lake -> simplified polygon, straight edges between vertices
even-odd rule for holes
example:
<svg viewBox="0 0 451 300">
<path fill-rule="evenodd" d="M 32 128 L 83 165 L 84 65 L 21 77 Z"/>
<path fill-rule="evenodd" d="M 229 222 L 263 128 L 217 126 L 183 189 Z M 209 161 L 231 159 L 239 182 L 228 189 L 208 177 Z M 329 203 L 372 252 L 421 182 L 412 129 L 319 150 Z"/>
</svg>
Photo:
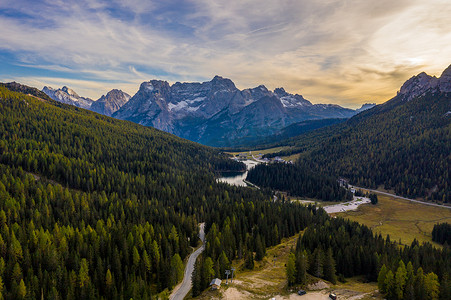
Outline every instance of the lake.
<svg viewBox="0 0 451 300">
<path fill-rule="evenodd" d="M 246 165 L 247 170 L 244 172 L 225 172 L 221 173 L 221 177 L 218 178 L 217 181 L 226 183 L 237 186 L 248 186 L 244 181 L 246 178 L 249 169 L 253 168 L 256 165 L 260 163 L 252 160 L 246 160 L 242 162 Z"/>
</svg>

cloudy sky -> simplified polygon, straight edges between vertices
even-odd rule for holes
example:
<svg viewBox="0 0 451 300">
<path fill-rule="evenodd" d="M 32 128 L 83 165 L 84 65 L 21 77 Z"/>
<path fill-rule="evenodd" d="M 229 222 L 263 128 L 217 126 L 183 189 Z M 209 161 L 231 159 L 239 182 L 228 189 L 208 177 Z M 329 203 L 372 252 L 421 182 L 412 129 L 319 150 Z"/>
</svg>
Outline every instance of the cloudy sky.
<svg viewBox="0 0 451 300">
<path fill-rule="evenodd" d="M 283 86 L 287 91 L 300 94 L 315 103 L 336 103 L 348 107 L 356 107 L 367 101 L 380 103 L 394 96 L 402 83 L 412 76 L 422 71 L 438 76 L 451 62 L 451 6 L 449 0 L 250 0 L 198 0 L 184 1 L 162 0 L 0 0 L 0 81 L 16 81 L 41 88 L 46 84 L 54 87 L 69 86 L 82 95 L 96 99 L 112 88 L 119 88 L 133 95 L 141 82 L 153 79 L 164 79 L 172 83 L 178 81 L 208 81 L 217 74 L 232 79 L 239 88 L 254 87 L 263 84 L 272 89 Z"/>
</svg>

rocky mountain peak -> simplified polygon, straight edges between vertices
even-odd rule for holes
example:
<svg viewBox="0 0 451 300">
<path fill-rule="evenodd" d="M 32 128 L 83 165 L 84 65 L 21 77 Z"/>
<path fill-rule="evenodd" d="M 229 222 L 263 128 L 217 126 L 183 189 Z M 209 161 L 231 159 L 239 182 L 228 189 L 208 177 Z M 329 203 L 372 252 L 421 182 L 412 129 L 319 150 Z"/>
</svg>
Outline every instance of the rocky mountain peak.
<svg viewBox="0 0 451 300">
<path fill-rule="evenodd" d="M 438 78 L 434 76 L 429 75 L 424 72 L 422 72 L 417 75 L 412 77 L 403 84 L 398 94 L 401 95 L 403 100 L 409 101 L 414 98 L 423 94 L 427 91 L 431 89 L 437 89 L 443 92 L 451 92 L 451 65 L 443 71 L 442 75 Z"/>
<path fill-rule="evenodd" d="M 451 82 L 451 65 L 449 66 L 445 69 L 440 77 L 441 79 L 444 78 L 448 78 Z"/>
<path fill-rule="evenodd" d="M 444 70 L 439 79 L 439 87 L 442 92 L 451 92 L 451 65 Z"/>
<path fill-rule="evenodd" d="M 166 90 L 170 87 L 168 82 L 167 81 L 159 80 L 151 80 L 147 82 L 143 82 L 140 87 L 140 91 L 142 91 L 148 93 L 157 93 L 161 91 L 162 90 Z"/>
<path fill-rule="evenodd" d="M 232 80 L 216 75 L 211 81 L 210 81 L 212 85 L 216 90 L 218 89 L 235 90 L 237 89 L 235 85 Z"/>
<path fill-rule="evenodd" d="M 68 95 L 76 97 L 80 97 L 75 91 L 66 86 L 63 86 L 61 90 L 67 93 Z"/>
<path fill-rule="evenodd" d="M 99 99 L 92 104 L 91 110 L 105 115 L 110 116 L 115 112 L 121 108 L 124 104 L 128 102 L 131 96 L 126 93 L 118 89 L 114 89 L 110 91 L 105 95 L 102 95 Z"/>
<path fill-rule="evenodd" d="M 279 97 L 283 97 L 288 95 L 288 94 L 283 87 L 279 87 L 281 88 L 277 88 L 274 90 L 274 94 L 275 94 Z"/>
</svg>

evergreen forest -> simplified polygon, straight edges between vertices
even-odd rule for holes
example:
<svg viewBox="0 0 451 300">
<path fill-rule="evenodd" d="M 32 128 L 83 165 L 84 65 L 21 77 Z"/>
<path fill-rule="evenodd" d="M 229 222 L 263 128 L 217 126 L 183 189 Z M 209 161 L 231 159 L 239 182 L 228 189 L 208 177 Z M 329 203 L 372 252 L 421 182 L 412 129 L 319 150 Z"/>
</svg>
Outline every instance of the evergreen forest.
<svg viewBox="0 0 451 300">
<path fill-rule="evenodd" d="M 383 187 L 405 197 L 416 198 L 443 203 L 451 202 L 450 174 L 451 166 L 450 154 L 451 150 L 451 121 L 450 108 L 451 94 L 433 91 L 406 102 L 398 97 L 355 116 L 345 122 L 313 131 L 272 146 L 292 146 L 288 150 L 266 155 L 265 157 L 285 156 L 297 153 L 302 154 L 297 163 L 304 168 L 332 176 L 347 178 L 352 185 L 370 188 Z"/>
</svg>

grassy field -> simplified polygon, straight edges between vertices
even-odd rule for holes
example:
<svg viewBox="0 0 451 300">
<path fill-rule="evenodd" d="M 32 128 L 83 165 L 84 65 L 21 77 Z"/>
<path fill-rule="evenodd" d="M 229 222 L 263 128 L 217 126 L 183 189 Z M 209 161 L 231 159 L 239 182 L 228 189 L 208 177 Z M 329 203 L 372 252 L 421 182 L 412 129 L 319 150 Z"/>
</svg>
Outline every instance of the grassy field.
<svg viewBox="0 0 451 300">
<path fill-rule="evenodd" d="M 410 244 L 415 238 L 421 242 L 432 242 L 431 234 L 434 224 L 441 222 L 446 222 L 451 223 L 451 210 L 449 209 L 430 206 L 399 199 L 385 195 L 378 194 L 378 205 L 373 205 L 369 204 L 360 206 L 358 210 L 339 213 L 339 215 L 369 226 L 374 232 L 381 233 L 384 237 L 389 233 L 391 240 L 401 240 L 403 244 Z M 434 245 L 440 247 L 439 243 Z"/>
</svg>

